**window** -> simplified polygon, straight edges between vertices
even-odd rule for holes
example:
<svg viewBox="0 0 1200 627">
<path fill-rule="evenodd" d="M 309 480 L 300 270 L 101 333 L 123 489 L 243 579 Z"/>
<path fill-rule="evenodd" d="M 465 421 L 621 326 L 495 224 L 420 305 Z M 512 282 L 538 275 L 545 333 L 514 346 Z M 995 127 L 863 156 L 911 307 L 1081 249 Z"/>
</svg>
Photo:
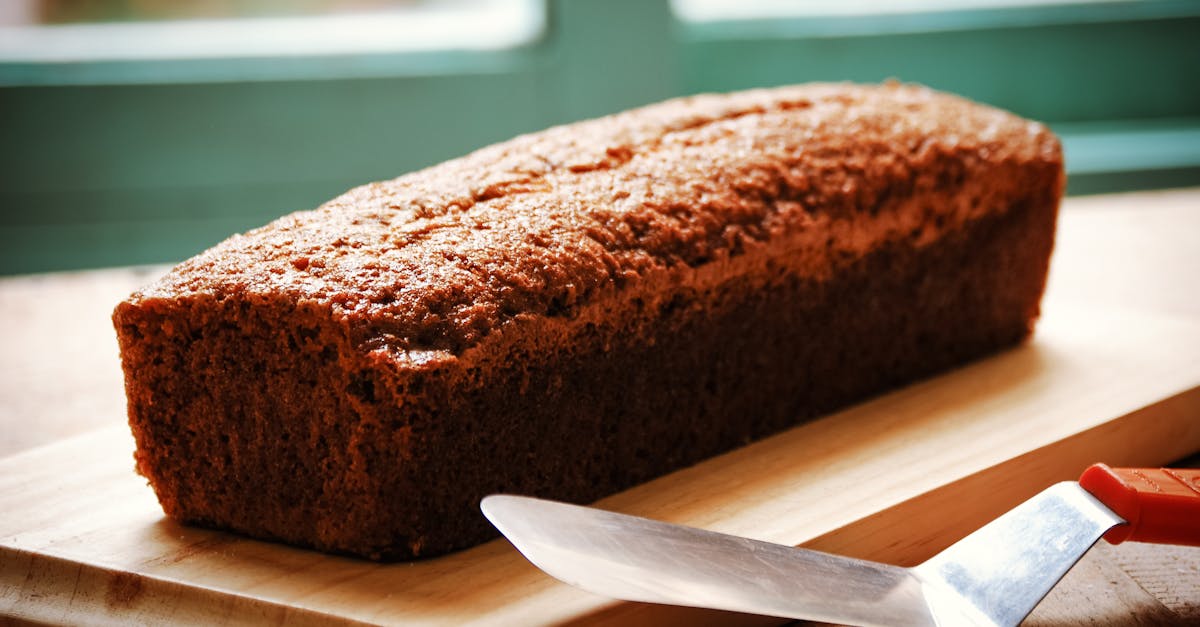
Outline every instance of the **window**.
<svg viewBox="0 0 1200 627">
<path fill-rule="evenodd" d="M 355 185 L 398 175 L 524 132 L 679 95 L 819 80 L 877 81 L 889 78 L 924 83 L 1048 122 L 1065 140 L 1072 193 L 1200 184 L 1200 93 L 1194 76 L 1200 57 L 1200 3 L 1184 0 L 986 0 L 964 4 L 946 0 L 785 2 L 780 0 L 450 0 L 434 2 L 233 0 L 181 3 L 152 0 L 31 2 L 4 3 L 0 31 L 0 273 L 178 260 L 283 213 L 312 207 Z M 89 12 L 101 5 L 144 8 L 141 18 Z"/>
</svg>

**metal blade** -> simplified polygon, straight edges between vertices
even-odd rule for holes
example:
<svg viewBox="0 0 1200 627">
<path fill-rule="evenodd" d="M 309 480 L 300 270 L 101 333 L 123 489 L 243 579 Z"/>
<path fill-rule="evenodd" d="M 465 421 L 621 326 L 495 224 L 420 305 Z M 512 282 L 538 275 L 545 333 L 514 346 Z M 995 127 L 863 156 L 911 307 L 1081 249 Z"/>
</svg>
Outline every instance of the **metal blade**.
<svg viewBox="0 0 1200 627">
<path fill-rule="evenodd" d="M 935 624 L 918 579 L 906 569 L 583 507 L 524 497 L 500 495 L 486 497 L 480 506 L 487 517 L 533 564 L 560 580 L 595 593 L 619 599 L 710 608 L 791 618 L 860 625 L 914 626 Z M 963 616 L 953 624 L 969 624 Z"/>
<path fill-rule="evenodd" d="M 943 612 L 963 612 L 962 604 L 966 602 L 990 624 L 1008 626 L 1019 624 L 1049 591 L 1108 529 L 1126 522 L 1074 482 L 1063 482 L 1050 487 L 912 570 L 925 583 L 931 607 L 940 624 L 954 624 L 952 620 L 943 620 Z"/>
</svg>

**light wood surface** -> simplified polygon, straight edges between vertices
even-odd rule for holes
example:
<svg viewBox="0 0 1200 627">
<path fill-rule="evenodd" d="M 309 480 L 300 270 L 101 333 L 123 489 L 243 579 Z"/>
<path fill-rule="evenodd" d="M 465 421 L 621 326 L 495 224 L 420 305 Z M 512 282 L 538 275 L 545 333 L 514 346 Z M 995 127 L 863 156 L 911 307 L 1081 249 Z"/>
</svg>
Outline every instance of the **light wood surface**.
<svg viewBox="0 0 1200 627">
<path fill-rule="evenodd" d="M 1200 190 L 1070 200 L 1065 208 L 1044 318 L 1034 341 L 1027 346 L 856 407 L 604 500 L 603 507 L 770 540 L 906 564 L 917 562 L 1053 481 L 1072 477 L 1090 461 L 1145 465 L 1171 462 L 1200 450 L 1200 301 L 1193 276 L 1200 267 Z M 0 363 L 0 454 L 43 445 L 0 461 L 0 614 L 49 623 L 155 622 L 220 624 L 237 622 L 463 624 L 597 623 L 756 623 L 753 617 L 606 601 L 553 582 L 524 562 L 506 543 L 496 542 L 439 559 L 385 566 L 338 558 L 176 525 L 164 519 L 144 481 L 133 474 L 108 310 L 135 284 L 148 278 L 131 270 L 0 280 L 0 314 L 6 347 Z M 1127 544 L 1094 549 L 1035 612 L 1029 624 L 1185 624 L 1200 613 L 1200 552 L 1188 549 Z"/>
</svg>

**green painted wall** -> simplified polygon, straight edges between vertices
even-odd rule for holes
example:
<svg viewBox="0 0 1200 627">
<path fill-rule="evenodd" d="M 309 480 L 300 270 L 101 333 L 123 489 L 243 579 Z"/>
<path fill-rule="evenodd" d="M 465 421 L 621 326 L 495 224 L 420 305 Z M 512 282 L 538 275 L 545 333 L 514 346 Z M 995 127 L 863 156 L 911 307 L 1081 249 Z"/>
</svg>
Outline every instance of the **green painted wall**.
<svg viewBox="0 0 1200 627">
<path fill-rule="evenodd" d="M 666 0 L 553 0 L 547 4 L 547 35 L 525 47 L 496 53 L 419 54 L 341 58 L 57 64 L 0 64 L 0 274 L 175 261 L 289 211 L 310 208 L 357 184 L 395 176 L 521 133 L 684 94 L 819 80 L 877 80 L 894 77 L 961 93 L 1050 123 L 1066 140 L 1072 193 L 1200 184 L 1200 3 L 1153 1 L 1021 10 L 932 13 L 893 19 L 861 18 L 768 20 L 691 24 L 675 19 Z"/>
</svg>

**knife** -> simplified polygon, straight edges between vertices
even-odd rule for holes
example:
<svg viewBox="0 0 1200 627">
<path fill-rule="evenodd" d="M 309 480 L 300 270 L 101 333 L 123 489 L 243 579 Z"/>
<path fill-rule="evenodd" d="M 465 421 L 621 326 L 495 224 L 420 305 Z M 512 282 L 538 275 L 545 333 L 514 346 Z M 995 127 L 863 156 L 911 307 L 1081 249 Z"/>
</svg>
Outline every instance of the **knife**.
<svg viewBox="0 0 1200 627">
<path fill-rule="evenodd" d="M 591 508 L 520 496 L 491 494 L 480 503 L 483 513 L 531 563 L 561 581 L 601 595 L 624 600 L 700 607 L 789 618 L 866 626 L 1017 625 L 1101 536 L 1114 545 L 1127 540 L 1200 546 L 1200 469 L 1114 469 L 1100 463 L 1087 469 L 1078 481 L 1055 484 L 916 567 L 906 568 L 724 534 Z"/>
</svg>

